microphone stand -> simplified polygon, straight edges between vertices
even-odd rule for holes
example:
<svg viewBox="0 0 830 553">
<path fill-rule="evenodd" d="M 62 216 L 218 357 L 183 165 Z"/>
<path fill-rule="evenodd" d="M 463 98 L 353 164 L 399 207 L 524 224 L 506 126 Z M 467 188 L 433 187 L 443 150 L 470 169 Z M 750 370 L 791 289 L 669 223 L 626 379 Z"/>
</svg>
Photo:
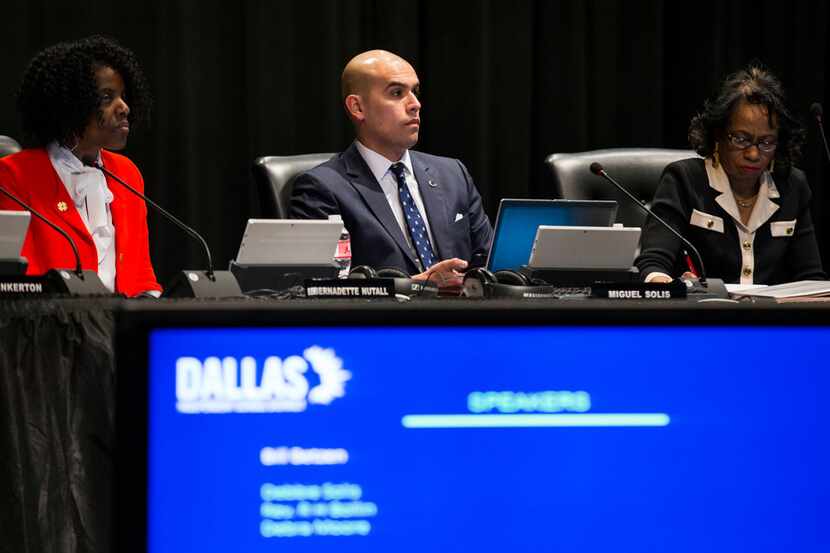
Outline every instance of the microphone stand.
<svg viewBox="0 0 830 553">
<path fill-rule="evenodd" d="M 70 245 L 75 259 L 75 270 L 63 269 L 50 269 L 43 277 L 33 276 L 17 276 L 10 278 L 0 277 L 0 281 L 12 290 L 25 290 L 25 294 L 39 294 L 50 293 L 68 294 L 76 296 L 93 295 L 111 295 L 112 293 L 104 286 L 96 271 L 83 271 L 80 255 L 77 246 L 67 232 L 41 214 L 11 192 L 0 186 L 1 193 L 43 222 L 49 227 L 59 233 Z"/>
<path fill-rule="evenodd" d="M 66 232 L 58 226 L 50 221 L 30 206 L 2 187 L 0 187 L 0 192 L 17 204 L 35 216 L 64 237 L 68 242 L 72 249 L 76 264 L 73 272 L 83 281 L 84 276 L 79 251 L 76 244 Z"/>
<path fill-rule="evenodd" d="M 95 160 L 84 160 L 84 164 L 98 169 L 158 211 L 162 215 L 200 243 L 207 259 L 207 271 L 186 270 L 178 273 L 165 289 L 164 297 L 239 297 L 243 295 L 236 279 L 230 271 L 214 271 L 211 253 L 205 240 L 199 233 L 173 215 Z"/>
<path fill-rule="evenodd" d="M 811 112 L 814 116 L 817 122 L 825 152 L 828 160 L 830 163 L 830 148 L 828 148 L 828 144 L 825 133 L 823 125 L 823 109 L 820 103 L 813 103 L 811 106 Z"/>
<path fill-rule="evenodd" d="M 695 255 L 699 264 L 700 274 L 698 280 L 699 284 L 705 289 L 710 290 L 714 297 L 727 298 L 728 295 L 721 279 L 711 279 L 711 283 L 707 282 L 705 267 L 702 257 L 695 246 L 675 229 L 646 206 L 630 192 L 607 173 L 599 162 L 595 162 L 590 165 L 590 171 L 594 174 L 604 178 L 610 182 L 619 190 L 643 210 L 646 214 L 651 216 L 672 233 Z"/>
<path fill-rule="evenodd" d="M 106 175 L 115 180 L 132 193 L 143 200 L 148 204 L 161 213 L 166 218 L 198 241 L 199 241 L 207 259 L 207 268 L 206 274 L 211 281 L 215 281 L 212 258 L 208 245 L 202 236 L 192 228 L 163 208 L 158 204 L 137 190 L 122 179 L 107 169 L 95 160 L 86 164 L 102 171 Z"/>
</svg>

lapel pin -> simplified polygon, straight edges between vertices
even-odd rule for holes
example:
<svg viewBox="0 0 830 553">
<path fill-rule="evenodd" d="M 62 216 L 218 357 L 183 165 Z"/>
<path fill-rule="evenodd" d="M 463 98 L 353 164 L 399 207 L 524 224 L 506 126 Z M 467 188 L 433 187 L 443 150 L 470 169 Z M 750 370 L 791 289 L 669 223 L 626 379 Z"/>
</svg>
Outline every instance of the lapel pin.
<svg viewBox="0 0 830 553">
<path fill-rule="evenodd" d="M 57 208 L 60 212 L 64 212 L 67 211 L 68 208 L 66 202 L 60 201 L 57 204 Z"/>
<path fill-rule="evenodd" d="M 439 185 L 432 180 L 430 178 L 428 181 L 428 185 L 431 187 L 436 187 Z"/>
</svg>

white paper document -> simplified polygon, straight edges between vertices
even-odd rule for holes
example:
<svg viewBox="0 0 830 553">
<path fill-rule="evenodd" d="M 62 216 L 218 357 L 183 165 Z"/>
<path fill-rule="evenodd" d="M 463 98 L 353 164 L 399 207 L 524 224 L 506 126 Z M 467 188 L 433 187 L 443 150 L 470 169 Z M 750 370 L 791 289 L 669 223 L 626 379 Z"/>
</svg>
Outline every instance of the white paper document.
<svg viewBox="0 0 830 553">
<path fill-rule="evenodd" d="M 830 295 L 830 281 L 814 281 L 807 280 L 770 286 L 760 285 L 727 285 L 727 289 L 731 295 L 762 297 L 778 299 L 802 297 L 806 297 L 810 296 L 815 297 Z"/>
</svg>

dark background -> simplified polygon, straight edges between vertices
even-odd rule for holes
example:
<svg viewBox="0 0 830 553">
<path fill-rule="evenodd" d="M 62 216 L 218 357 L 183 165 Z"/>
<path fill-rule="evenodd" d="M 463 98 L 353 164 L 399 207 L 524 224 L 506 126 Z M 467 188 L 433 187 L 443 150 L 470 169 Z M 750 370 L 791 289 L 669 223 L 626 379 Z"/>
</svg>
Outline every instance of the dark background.
<svg viewBox="0 0 830 553">
<path fill-rule="evenodd" d="M 332 0 L 215 2 L 174 0 L 117 3 L 92 0 L 65 2 L 6 0 L 0 12 L 0 65 L 0 133 L 21 138 L 13 97 L 29 58 L 46 45 L 98 33 L 111 35 L 138 54 L 156 99 L 152 126 L 135 131 L 125 152 L 143 170 L 148 194 L 205 234 L 220 268 L 235 255 L 246 219 L 260 214 L 249 168 L 256 156 L 341 151 L 351 142 L 351 132 L 339 101 L 339 76 L 345 61 L 366 48 L 388 48 L 413 63 L 422 82 L 423 124 L 418 150 L 463 159 L 475 178 L 491 219 L 502 197 L 550 197 L 550 178 L 542 162 L 546 154 L 612 147 L 647 146 L 685 148 L 688 121 L 726 75 L 757 58 L 782 77 L 793 107 L 810 130 L 802 165 L 815 192 L 813 209 L 824 260 L 830 259 L 830 195 L 824 191 L 830 172 L 808 107 L 816 100 L 830 107 L 827 79 L 830 45 L 827 5 L 822 1 L 663 2 L 658 0 L 578 1 L 466 1 Z M 154 214 L 150 214 L 151 254 L 162 284 L 176 269 L 201 267 L 202 255 L 192 242 Z"/>
</svg>

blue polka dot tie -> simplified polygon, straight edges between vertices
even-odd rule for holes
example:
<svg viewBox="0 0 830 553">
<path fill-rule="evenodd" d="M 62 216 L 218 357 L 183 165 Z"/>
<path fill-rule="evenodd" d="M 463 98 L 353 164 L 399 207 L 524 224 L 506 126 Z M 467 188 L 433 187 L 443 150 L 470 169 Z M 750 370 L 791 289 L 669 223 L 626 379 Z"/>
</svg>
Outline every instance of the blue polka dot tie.
<svg viewBox="0 0 830 553">
<path fill-rule="evenodd" d="M 423 219 L 415 203 L 406 183 L 405 174 L 405 165 L 401 163 L 394 163 L 390 169 L 395 177 L 398 184 L 398 188 L 399 196 L 411 241 L 416 250 L 424 269 L 428 268 L 435 264 L 436 257 L 430 242 L 428 233 Z"/>
</svg>

